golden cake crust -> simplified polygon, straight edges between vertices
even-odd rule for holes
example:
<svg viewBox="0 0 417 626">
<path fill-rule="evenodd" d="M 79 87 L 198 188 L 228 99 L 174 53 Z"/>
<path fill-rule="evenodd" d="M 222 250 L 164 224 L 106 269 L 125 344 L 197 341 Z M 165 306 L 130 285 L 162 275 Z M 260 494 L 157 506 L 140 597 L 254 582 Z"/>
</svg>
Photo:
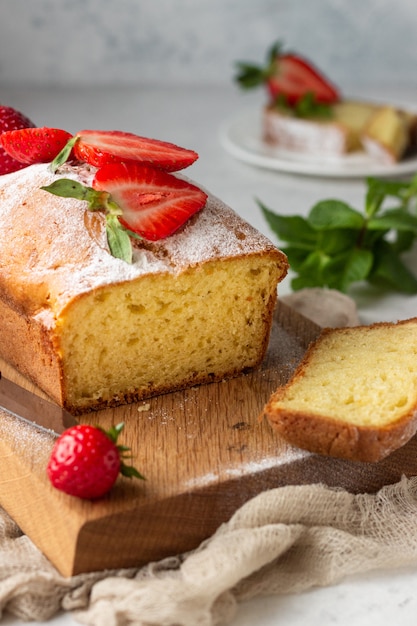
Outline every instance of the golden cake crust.
<svg viewBox="0 0 417 626">
<path fill-rule="evenodd" d="M 125 282 L 150 273 L 179 273 L 190 267 L 221 258 L 234 257 L 241 254 L 274 254 L 284 269 L 287 264 L 285 256 L 265 237 L 217 198 L 210 194 L 205 208 L 197 214 L 175 235 L 157 242 L 141 242 L 135 244 L 134 259 L 131 265 L 110 255 L 107 243 L 103 214 L 89 212 L 86 202 L 70 198 L 61 198 L 41 189 L 58 178 L 71 176 L 88 184 L 94 172 L 94 168 L 61 168 L 58 174 L 52 174 L 46 165 L 40 163 L 0 178 L 0 297 L 27 315 L 59 315 L 70 301 L 85 292 L 109 284 Z"/>
<path fill-rule="evenodd" d="M 89 299 L 94 305 L 94 299 L 133 285 L 136 299 L 141 285 L 154 278 L 164 284 L 170 283 L 173 295 L 179 282 L 189 290 L 193 275 L 210 280 L 210 272 L 218 272 L 219 263 L 224 267 L 242 259 L 264 259 L 273 269 L 272 283 L 275 287 L 265 298 L 266 305 L 260 314 L 265 331 L 258 347 L 258 358 L 250 362 L 255 366 L 261 361 L 266 350 L 276 298 L 276 285 L 286 274 L 288 267 L 286 257 L 265 237 L 216 198 L 209 194 L 207 205 L 171 237 L 155 242 L 135 241 L 132 264 L 113 257 L 108 248 L 103 214 L 89 212 L 85 202 L 69 198 L 61 198 L 41 189 L 58 178 L 72 177 L 88 185 L 95 170 L 89 167 L 73 168 L 66 165 L 56 176 L 50 172 L 46 164 L 32 166 L 0 178 L 0 318 L 3 322 L 0 337 L 0 355 L 37 384 L 60 404 L 75 413 L 83 410 L 98 409 L 140 399 L 176 389 L 174 382 L 151 379 L 135 388 L 132 383 L 123 393 L 99 393 L 79 407 L 69 397 L 71 383 L 65 373 L 65 360 L 72 349 L 64 328 L 74 311 L 74 303 L 82 312 L 83 302 Z M 235 362 L 223 371 L 189 369 L 177 388 L 237 375 L 240 367 Z M 111 326 L 107 325 L 106 332 L 111 333 Z M 131 303 L 133 308 L 143 305 Z"/>
<path fill-rule="evenodd" d="M 417 396 L 414 397 L 413 380 L 406 390 L 411 401 L 405 404 L 404 399 L 405 393 L 399 382 L 402 378 L 402 368 L 408 369 L 408 364 L 397 359 L 395 354 L 384 354 L 386 347 L 382 342 L 379 356 L 371 357 L 365 365 L 368 371 L 363 372 L 361 362 L 355 362 L 356 345 L 362 344 L 361 352 L 367 349 L 367 335 L 374 331 L 386 333 L 389 342 L 395 341 L 396 332 L 417 327 L 417 318 L 395 323 L 381 322 L 366 326 L 358 326 L 347 329 L 324 329 L 317 340 L 313 342 L 288 383 L 277 389 L 265 407 L 265 414 L 272 428 L 292 444 L 315 453 L 364 462 L 378 461 L 406 443 L 417 431 Z M 398 395 L 392 394 L 388 387 L 391 382 L 395 389 L 395 381 L 387 381 L 386 394 L 383 384 L 385 373 L 378 369 L 378 361 L 382 364 L 385 359 L 391 360 L 391 371 L 398 377 Z M 353 341 L 342 347 L 337 359 L 329 358 L 328 341 L 338 336 L 351 336 Z M 345 359 L 350 362 L 344 386 L 339 376 L 334 380 L 331 375 L 337 372 L 338 362 L 342 368 Z M 346 401 L 350 402 L 356 414 L 354 419 L 344 418 L 338 409 Z M 321 393 L 335 399 L 333 406 L 327 414 L 317 397 Z M 413 351 L 417 349 L 417 338 L 410 338 L 410 363 L 414 365 Z M 350 389 L 345 393 L 344 387 L 351 385 L 357 392 L 356 397 L 349 397 Z M 328 368 L 328 376 L 318 373 L 323 366 Z M 362 421 L 359 416 L 365 411 L 367 419 Z M 370 403 L 368 389 L 374 394 Z M 369 415 L 374 415 L 374 420 L 369 420 Z M 405 407 L 401 411 L 402 401 Z"/>
</svg>

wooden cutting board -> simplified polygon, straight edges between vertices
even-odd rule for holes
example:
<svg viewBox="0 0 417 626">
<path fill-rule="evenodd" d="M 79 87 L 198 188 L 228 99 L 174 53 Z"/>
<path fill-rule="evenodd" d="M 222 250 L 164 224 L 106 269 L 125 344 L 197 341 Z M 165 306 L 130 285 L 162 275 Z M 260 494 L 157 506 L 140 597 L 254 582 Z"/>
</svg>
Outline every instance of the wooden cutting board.
<svg viewBox="0 0 417 626">
<path fill-rule="evenodd" d="M 126 425 L 121 442 L 132 448 L 135 466 L 147 477 L 145 482 L 120 478 L 109 496 L 95 502 L 78 500 L 57 491 L 49 484 L 45 470 L 54 439 L 49 433 L 41 432 L 32 425 L 0 411 L 0 503 L 64 576 L 108 568 L 134 567 L 195 548 L 233 514 L 247 500 L 265 490 L 284 485 L 319 482 L 348 489 L 353 492 L 371 492 L 417 471 L 417 439 L 413 438 L 409 443 L 386 459 L 376 464 L 356 463 L 314 455 L 289 446 L 272 431 L 265 419 L 260 418 L 264 405 L 277 386 L 287 380 L 309 344 L 320 332 L 319 327 L 281 303 L 276 310 L 268 353 L 261 368 L 254 372 L 226 382 L 212 384 L 154 398 L 149 401 L 82 416 L 81 421 L 106 427 L 124 420 Z M 44 395 L 1 360 L 0 369 L 5 376 L 38 393 Z"/>
</svg>

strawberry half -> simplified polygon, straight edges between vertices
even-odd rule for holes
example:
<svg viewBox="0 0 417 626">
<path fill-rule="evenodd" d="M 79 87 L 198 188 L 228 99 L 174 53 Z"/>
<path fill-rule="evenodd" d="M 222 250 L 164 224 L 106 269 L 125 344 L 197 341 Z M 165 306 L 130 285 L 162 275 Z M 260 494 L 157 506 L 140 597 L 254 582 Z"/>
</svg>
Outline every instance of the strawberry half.
<svg viewBox="0 0 417 626">
<path fill-rule="evenodd" d="M 4 133 L 18 129 L 25 128 L 34 126 L 33 122 L 23 114 L 12 107 L 4 106 L 0 106 L 0 138 Z M 0 175 L 6 174 L 23 168 L 26 165 L 11 156 L 4 150 L 0 142 Z"/>
<path fill-rule="evenodd" d="M 144 238 L 153 241 L 167 237 L 175 232 L 195 213 L 204 207 L 208 195 L 194 185 L 173 175 L 154 168 L 134 163 L 118 163 L 104 166 L 97 171 L 91 186 L 96 190 L 106 191 L 123 212 L 119 219 L 123 226 Z"/>
<path fill-rule="evenodd" d="M 169 172 L 183 169 L 191 165 L 198 157 L 197 153 L 168 142 L 143 137 L 130 133 L 119 131 L 82 130 L 77 133 L 77 140 L 74 146 L 74 154 L 79 160 L 84 161 L 96 167 L 101 167 L 108 164 L 133 161 L 156 167 Z"/>
<path fill-rule="evenodd" d="M 282 54 L 280 44 L 275 44 L 269 52 L 267 62 L 264 67 L 246 63 L 238 63 L 239 72 L 235 79 L 241 87 L 249 89 L 265 83 L 272 101 L 276 100 L 280 96 L 284 96 L 288 105 L 292 106 L 298 103 L 302 98 L 308 94 L 314 95 L 315 101 L 321 104 L 331 104 L 337 102 L 340 98 L 338 90 L 316 67 L 303 57 L 292 53 Z"/>
<path fill-rule="evenodd" d="M 41 128 L 35 127 L 16 130 L 11 130 L 0 135 L 0 143 L 4 150 L 13 158 L 26 165 L 52 161 L 60 152 L 71 138 L 71 134 L 64 130 L 60 129 L 44 127 Z"/>
</svg>

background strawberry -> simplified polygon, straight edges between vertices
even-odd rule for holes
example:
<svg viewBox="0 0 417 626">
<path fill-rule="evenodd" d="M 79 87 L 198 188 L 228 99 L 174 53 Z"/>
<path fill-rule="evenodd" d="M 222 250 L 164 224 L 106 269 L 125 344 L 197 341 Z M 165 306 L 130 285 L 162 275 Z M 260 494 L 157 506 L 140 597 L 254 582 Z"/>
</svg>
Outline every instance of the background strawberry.
<svg viewBox="0 0 417 626">
<path fill-rule="evenodd" d="M 316 102 L 320 104 L 332 104 L 340 99 L 338 90 L 311 62 L 293 53 L 282 53 L 281 44 L 277 43 L 269 50 L 266 65 L 262 67 L 257 65 L 239 62 L 238 67 L 239 69 L 236 80 L 242 88 L 250 89 L 263 84 L 267 87 L 272 103 L 279 97 L 283 97 L 288 105 L 293 106 L 308 94 L 313 95 Z"/>
<path fill-rule="evenodd" d="M 73 135 L 64 130 L 46 127 L 31 127 L 15 130 L 11 130 L 0 135 L 0 145 L 12 158 L 26 165 L 52 161 L 61 151 Z"/>
<path fill-rule="evenodd" d="M 123 461 L 124 455 L 129 449 L 123 446 L 117 445 L 117 439 L 123 428 L 123 424 L 112 427 L 109 431 L 105 431 L 98 427 L 83 424 L 79 424 L 64 431 L 55 443 L 47 467 L 47 474 L 54 487 L 70 495 L 85 499 L 97 499 L 109 492 L 116 480 L 119 473 L 129 477 L 144 478 L 134 467 L 125 465 Z"/>
<path fill-rule="evenodd" d="M 0 138 L 3 133 L 13 130 L 35 126 L 32 121 L 14 108 L 0 105 Z M 0 144 L 0 175 L 1 175 L 22 169 L 25 165 L 8 154 Z"/>
</svg>

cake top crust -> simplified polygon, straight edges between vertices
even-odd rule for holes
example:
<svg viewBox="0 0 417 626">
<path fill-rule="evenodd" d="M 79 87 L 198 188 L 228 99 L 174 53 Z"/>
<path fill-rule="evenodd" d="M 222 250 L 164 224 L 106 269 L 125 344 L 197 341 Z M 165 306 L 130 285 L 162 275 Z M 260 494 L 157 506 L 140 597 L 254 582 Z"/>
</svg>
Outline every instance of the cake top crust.
<svg viewBox="0 0 417 626">
<path fill-rule="evenodd" d="M 54 175 L 47 164 L 37 164 L 0 177 L 0 297 L 27 315 L 37 315 L 54 320 L 72 299 L 86 292 L 103 286 L 132 280 L 146 274 L 179 273 L 190 267 L 212 260 L 262 253 L 275 255 L 278 264 L 282 265 L 282 279 L 288 268 L 286 258 L 271 242 L 220 200 L 210 194 L 205 207 L 172 236 L 156 242 L 142 240 L 134 242 L 132 264 L 113 257 L 108 248 L 104 214 L 89 211 L 86 201 L 69 198 L 61 198 L 41 189 L 59 178 L 70 177 L 88 186 L 96 170 L 88 166 L 73 167 L 66 164 Z"/>
</svg>

